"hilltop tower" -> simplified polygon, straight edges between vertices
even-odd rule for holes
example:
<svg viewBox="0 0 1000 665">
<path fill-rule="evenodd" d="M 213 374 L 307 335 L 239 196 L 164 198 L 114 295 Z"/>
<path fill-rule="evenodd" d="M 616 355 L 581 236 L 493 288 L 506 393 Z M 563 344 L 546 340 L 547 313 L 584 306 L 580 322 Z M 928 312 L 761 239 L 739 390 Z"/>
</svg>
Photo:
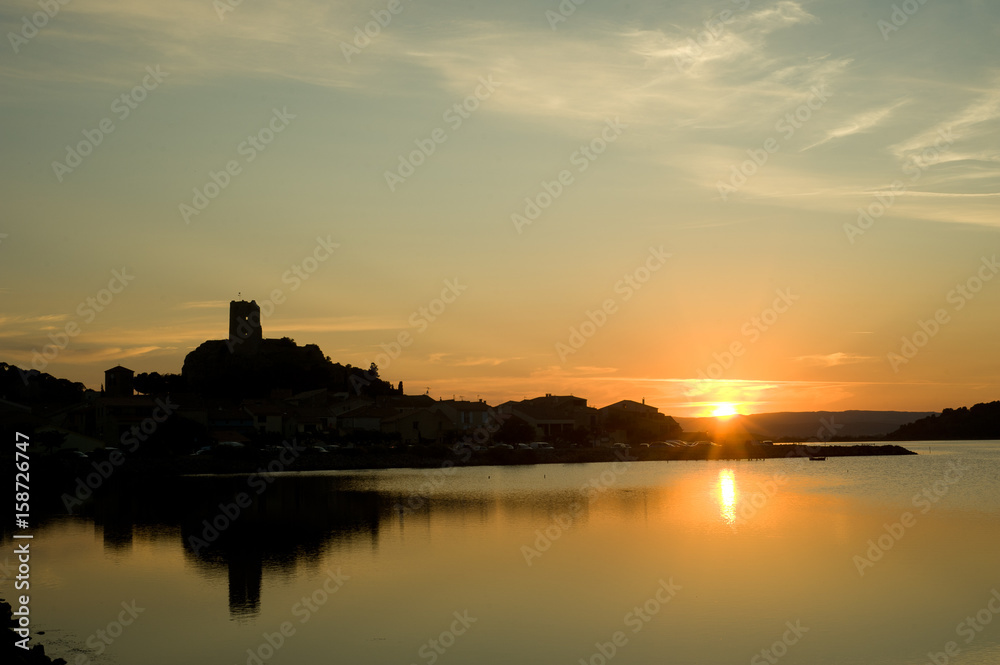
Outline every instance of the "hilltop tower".
<svg viewBox="0 0 1000 665">
<path fill-rule="evenodd" d="M 242 301 L 230 301 L 229 342 L 230 349 L 235 352 L 242 353 L 254 353 L 259 350 L 262 339 L 262 330 L 260 309 L 255 301 Z"/>
</svg>

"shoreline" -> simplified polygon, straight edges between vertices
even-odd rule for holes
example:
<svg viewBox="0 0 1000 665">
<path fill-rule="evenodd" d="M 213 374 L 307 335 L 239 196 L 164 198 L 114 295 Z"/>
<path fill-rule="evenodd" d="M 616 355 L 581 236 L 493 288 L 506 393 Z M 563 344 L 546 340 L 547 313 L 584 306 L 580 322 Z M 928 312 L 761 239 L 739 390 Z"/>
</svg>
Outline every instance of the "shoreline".
<svg viewBox="0 0 1000 665">
<path fill-rule="evenodd" d="M 153 482 L 166 487 L 184 477 L 211 475 L 243 475 L 324 471 L 427 470 L 480 466 L 517 466 L 659 461 L 695 462 L 700 461 L 756 461 L 769 459 L 823 457 L 830 458 L 914 455 L 918 453 L 894 444 L 828 445 L 782 444 L 751 446 L 718 446 L 705 444 L 682 448 L 641 448 L 629 450 L 606 448 L 558 448 L 550 450 L 518 450 L 494 449 L 475 451 L 465 448 L 430 447 L 419 451 L 372 448 L 343 449 L 322 453 L 288 447 L 281 451 L 227 450 L 219 454 L 170 458 L 130 457 L 119 455 L 117 459 L 87 459 L 46 457 L 36 459 L 32 470 L 37 472 L 36 490 L 40 498 L 38 508 L 45 512 L 63 513 L 82 504 L 95 494 Z"/>
<path fill-rule="evenodd" d="M 18 622 L 14 619 L 12 605 L 0 597 L 0 619 L 3 623 L 4 631 L 5 646 L 0 650 L 0 654 L 4 654 L 3 662 L 15 665 L 67 665 L 67 661 L 61 658 L 53 659 L 45 654 L 45 646 L 36 642 L 28 649 L 23 649 L 17 646 L 16 642 L 22 638 L 13 630 L 18 626 Z M 29 643 L 34 641 L 34 635 L 29 639 Z"/>
<path fill-rule="evenodd" d="M 529 465 L 599 463 L 621 461 L 623 454 L 631 461 L 665 461 L 756 460 L 814 456 L 835 457 L 858 457 L 918 454 L 897 444 L 870 443 L 845 445 L 833 444 L 819 446 L 804 444 L 744 445 L 727 446 L 701 445 L 682 448 L 633 448 L 624 450 L 608 448 L 559 448 L 548 450 L 520 450 L 492 449 L 476 451 L 466 448 L 434 447 L 419 451 L 378 448 L 344 449 L 323 453 L 306 450 L 283 457 L 279 454 L 251 451 L 228 451 L 219 454 L 156 460 L 142 458 L 126 459 L 111 475 L 123 478 L 152 475 L 163 477 L 214 474 L 332 470 L 351 471 L 393 469 L 421 469 L 469 466 L 525 466 Z M 100 462 L 80 460 L 62 471 L 74 471 L 77 476 Z"/>
</svg>

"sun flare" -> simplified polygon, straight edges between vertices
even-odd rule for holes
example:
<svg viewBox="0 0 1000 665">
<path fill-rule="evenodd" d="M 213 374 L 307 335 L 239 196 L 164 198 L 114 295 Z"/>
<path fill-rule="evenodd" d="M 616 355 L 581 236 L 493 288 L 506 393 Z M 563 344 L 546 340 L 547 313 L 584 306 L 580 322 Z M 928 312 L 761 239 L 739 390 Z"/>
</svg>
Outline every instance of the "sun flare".
<svg viewBox="0 0 1000 665">
<path fill-rule="evenodd" d="M 738 411 L 733 403 L 718 403 L 712 413 L 713 417 L 730 417 L 738 414 Z"/>
</svg>

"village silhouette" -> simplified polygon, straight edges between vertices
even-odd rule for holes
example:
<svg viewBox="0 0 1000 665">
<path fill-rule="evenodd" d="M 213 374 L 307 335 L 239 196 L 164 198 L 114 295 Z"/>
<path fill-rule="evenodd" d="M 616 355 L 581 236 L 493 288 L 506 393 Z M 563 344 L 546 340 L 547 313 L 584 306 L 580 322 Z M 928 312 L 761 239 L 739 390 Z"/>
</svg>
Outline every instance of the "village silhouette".
<svg viewBox="0 0 1000 665">
<path fill-rule="evenodd" d="M 402 383 L 394 385 L 381 378 L 374 363 L 366 369 L 332 362 L 316 345 L 263 337 L 260 308 L 255 301 L 230 301 L 227 338 L 205 341 L 187 355 L 180 374 L 139 373 L 120 365 L 108 369 L 100 391 L 34 371 L 0 364 L 0 418 L 5 426 L 28 432 L 48 462 L 45 479 L 54 488 L 40 513 L 86 515 L 95 521 L 107 552 L 130 552 L 138 530 L 181 538 L 185 558 L 209 576 L 228 579 L 230 615 L 237 620 L 259 614 L 264 570 L 294 568 L 298 560 L 316 558 L 332 543 L 366 540 L 376 547 L 385 520 L 404 520 L 429 508 L 428 495 L 392 497 L 351 487 L 344 476 L 282 476 L 279 471 L 414 467 L 433 475 L 458 465 L 525 465 L 545 463 L 669 460 L 814 458 L 818 451 L 833 456 L 913 454 L 896 445 L 780 445 L 751 438 L 716 442 L 711 432 L 685 432 L 674 419 L 642 401 L 624 400 L 596 409 L 584 397 L 550 394 L 491 406 L 483 400 L 444 399 L 405 394 Z M 967 436 L 998 423 L 998 401 L 922 419 L 898 429 L 899 438 L 937 428 L 942 437 L 952 430 Z M 436 510 L 459 509 L 444 502 Z M 239 471 L 233 476 L 204 475 Z"/>
<path fill-rule="evenodd" d="M 101 391 L 87 391 L 81 385 L 50 379 L 48 389 L 39 388 L 32 397 L 35 401 L 51 396 L 52 408 L 49 413 L 22 418 L 34 425 L 50 424 L 67 436 L 60 446 L 87 452 L 106 446 L 129 448 L 139 439 L 144 447 L 162 447 L 174 454 L 191 454 L 210 446 L 275 445 L 292 438 L 307 441 L 319 450 L 326 446 L 447 446 L 466 439 L 471 448 L 499 445 L 604 446 L 666 440 L 686 436 L 674 419 L 639 401 L 623 400 L 599 409 L 589 406 L 585 397 L 549 395 L 491 406 L 483 400 L 441 399 L 404 393 L 402 381 L 394 385 L 380 377 L 375 363 L 364 369 L 334 362 L 314 344 L 298 345 L 291 338 L 264 338 L 260 308 L 255 301 L 230 301 L 227 339 L 205 341 L 187 355 L 180 374 L 139 373 L 120 365 L 107 369 Z M 6 415 L 17 418 L 16 404 L 8 403 Z"/>
<path fill-rule="evenodd" d="M 447 399 L 405 394 L 402 380 L 394 385 L 382 378 L 374 362 L 367 368 L 336 364 L 314 344 L 299 345 L 289 337 L 265 338 L 260 308 L 255 301 L 234 300 L 229 303 L 227 338 L 205 341 L 186 356 L 180 373 L 139 373 L 120 365 L 107 369 L 101 391 L 88 390 L 81 384 L 0 363 L 0 419 L 8 426 L 35 433 L 36 439 L 48 453 L 106 456 L 113 450 L 155 459 L 185 457 L 197 468 L 216 470 L 249 468 L 240 453 L 275 452 L 290 439 L 308 447 L 305 466 L 354 468 L 394 466 L 433 466 L 449 456 L 461 463 L 533 463 L 547 461 L 606 461 L 614 450 L 626 449 L 639 459 L 762 458 L 787 453 L 771 449 L 761 435 L 738 428 L 685 432 L 675 419 L 642 400 L 622 400 L 596 409 L 580 396 L 551 394 L 493 405 L 483 400 Z M 888 440 L 995 436 L 997 403 L 954 410 L 919 420 L 885 436 Z M 836 442 L 836 426 L 818 438 Z M 857 449 L 839 454 L 870 454 L 874 451 Z M 313 457 L 338 452 L 335 459 Z"/>
</svg>

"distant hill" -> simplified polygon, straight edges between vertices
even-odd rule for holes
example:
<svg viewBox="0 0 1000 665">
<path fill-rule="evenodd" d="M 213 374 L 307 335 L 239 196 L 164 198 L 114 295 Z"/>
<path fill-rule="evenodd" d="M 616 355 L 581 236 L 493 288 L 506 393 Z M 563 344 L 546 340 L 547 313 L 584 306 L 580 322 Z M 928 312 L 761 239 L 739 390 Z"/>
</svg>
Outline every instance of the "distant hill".
<svg viewBox="0 0 1000 665">
<path fill-rule="evenodd" d="M 995 440 L 1000 439 L 1000 400 L 988 403 L 979 403 L 970 408 L 946 409 L 940 414 L 933 414 L 902 426 L 887 435 L 885 439 L 898 441 L 911 440 L 943 440 L 984 439 Z"/>
<path fill-rule="evenodd" d="M 838 437 L 854 438 L 863 437 L 879 438 L 897 430 L 902 426 L 935 414 L 931 412 L 869 411 L 850 410 L 852 411 L 783 412 L 746 415 L 738 415 L 723 421 L 713 417 L 688 418 L 675 417 L 676 421 L 687 431 L 698 431 L 713 432 L 723 426 L 728 431 L 745 431 L 749 437 L 775 440 L 785 438 L 807 438 L 828 439 Z"/>
</svg>

